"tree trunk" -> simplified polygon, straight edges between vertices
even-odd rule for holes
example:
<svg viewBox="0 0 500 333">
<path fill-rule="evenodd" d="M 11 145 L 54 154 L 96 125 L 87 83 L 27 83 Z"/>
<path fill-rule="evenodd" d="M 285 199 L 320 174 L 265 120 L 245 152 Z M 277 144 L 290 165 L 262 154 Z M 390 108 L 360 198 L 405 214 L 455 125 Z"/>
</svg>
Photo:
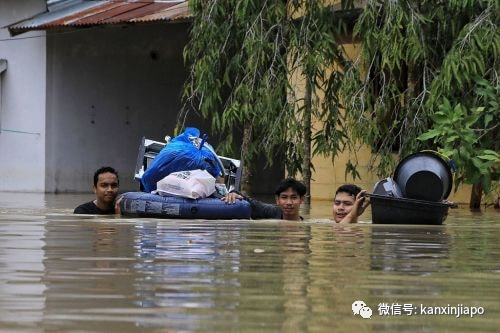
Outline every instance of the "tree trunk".
<svg viewBox="0 0 500 333">
<path fill-rule="evenodd" d="M 407 86 L 407 91 L 406 96 L 405 105 L 408 105 L 410 101 L 417 97 L 418 93 L 418 92 L 416 88 L 418 81 L 417 83 L 418 78 L 415 66 L 405 66 L 407 69 L 407 80 L 406 84 Z"/>
<path fill-rule="evenodd" d="M 471 191 L 470 201 L 470 205 L 469 206 L 471 210 L 480 210 L 481 204 L 481 200 L 483 191 L 482 184 L 478 183 L 474 184 Z"/>
<path fill-rule="evenodd" d="M 245 122 L 244 127 L 242 142 L 242 146 L 241 163 L 243 163 L 242 177 L 241 182 L 241 191 L 242 191 L 250 195 L 252 194 L 251 184 L 250 181 L 252 174 L 252 169 L 253 167 L 252 162 L 247 159 L 245 152 L 248 151 L 247 147 L 251 146 L 252 138 L 252 126 L 250 122 Z"/>
<path fill-rule="evenodd" d="M 303 135 L 304 153 L 302 167 L 302 171 L 303 181 L 306 187 L 307 191 L 304 199 L 304 203 L 306 206 L 310 205 L 310 201 L 311 193 L 310 189 L 311 177 L 311 154 L 312 120 L 312 84 L 309 79 L 306 82 L 304 101 L 303 126 L 304 131 Z"/>
</svg>

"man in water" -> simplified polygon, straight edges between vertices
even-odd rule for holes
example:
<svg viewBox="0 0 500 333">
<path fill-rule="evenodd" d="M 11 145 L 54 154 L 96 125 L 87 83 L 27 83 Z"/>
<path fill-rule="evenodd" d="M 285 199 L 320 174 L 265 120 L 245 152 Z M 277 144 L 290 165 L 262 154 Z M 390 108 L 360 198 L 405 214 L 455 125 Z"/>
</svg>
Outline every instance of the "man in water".
<svg viewBox="0 0 500 333">
<path fill-rule="evenodd" d="M 337 189 L 333 204 L 333 218 L 336 223 L 357 223 L 357 219 L 364 211 L 370 202 L 365 203 L 365 196 L 366 191 L 355 185 L 351 184 L 344 184 Z"/>
<path fill-rule="evenodd" d="M 82 204 L 74 209 L 74 214 L 96 214 L 103 215 L 120 214 L 119 200 L 116 200 L 119 188 L 119 179 L 117 171 L 111 167 L 107 166 L 98 169 L 94 174 L 94 181 L 93 190 L 96 195 L 96 199 L 92 201 Z"/>
<path fill-rule="evenodd" d="M 252 212 L 251 215 L 252 219 L 272 219 L 295 220 L 303 220 L 299 213 L 300 205 L 303 203 L 306 192 L 306 188 L 304 184 L 292 178 L 287 178 L 278 185 L 275 191 L 275 195 L 276 205 L 271 204 L 267 204 L 252 198 L 244 196 L 237 192 L 230 192 L 228 195 L 221 199 L 230 205 L 237 200 L 246 200 L 250 203 Z"/>
</svg>

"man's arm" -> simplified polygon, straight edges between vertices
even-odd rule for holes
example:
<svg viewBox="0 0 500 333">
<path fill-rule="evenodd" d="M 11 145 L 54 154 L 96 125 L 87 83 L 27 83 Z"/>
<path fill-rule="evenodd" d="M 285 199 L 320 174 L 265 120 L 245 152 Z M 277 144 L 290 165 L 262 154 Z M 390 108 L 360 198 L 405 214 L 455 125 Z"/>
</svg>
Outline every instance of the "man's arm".
<svg viewBox="0 0 500 333">
<path fill-rule="evenodd" d="M 268 204 L 252 198 L 243 195 L 237 192 L 233 191 L 224 198 L 220 199 L 229 204 L 233 203 L 237 200 L 245 200 L 249 202 L 251 207 L 251 219 L 282 219 L 282 213 L 281 208 L 273 204 Z"/>
<path fill-rule="evenodd" d="M 251 219 L 282 219 L 282 213 L 281 208 L 273 204 L 264 203 L 258 200 L 246 197 L 246 200 L 250 203 L 251 207 Z"/>
</svg>

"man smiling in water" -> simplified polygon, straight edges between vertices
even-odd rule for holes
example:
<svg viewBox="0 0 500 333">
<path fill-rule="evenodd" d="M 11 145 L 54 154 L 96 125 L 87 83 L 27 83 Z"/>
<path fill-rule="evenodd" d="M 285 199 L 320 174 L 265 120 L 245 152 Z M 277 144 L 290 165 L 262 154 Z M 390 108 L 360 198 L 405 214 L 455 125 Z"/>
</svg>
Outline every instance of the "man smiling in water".
<svg viewBox="0 0 500 333">
<path fill-rule="evenodd" d="M 94 183 L 93 190 L 96 195 L 96 199 L 92 201 L 82 204 L 74 209 L 74 214 L 98 214 L 103 215 L 118 214 L 120 213 L 119 206 L 119 200 L 116 200 L 119 187 L 119 180 L 117 171 L 111 167 L 103 167 L 94 172 Z"/>
<path fill-rule="evenodd" d="M 300 206 L 303 202 L 307 190 L 304 184 L 292 178 L 287 178 L 278 185 L 275 191 L 275 197 L 276 205 L 264 203 L 255 199 L 248 197 L 246 197 L 237 192 L 231 192 L 225 198 L 220 199 L 231 205 L 236 200 L 246 199 L 250 203 L 252 211 L 251 215 L 252 219 L 272 219 L 295 220 L 303 220 L 299 213 Z"/>
<path fill-rule="evenodd" d="M 358 218 L 370 203 L 368 202 L 364 204 L 365 199 L 364 195 L 366 191 L 355 185 L 351 184 L 344 184 L 337 189 L 333 205 L 333 218 L 336 223 L 356 223 Z"/>
</svg>

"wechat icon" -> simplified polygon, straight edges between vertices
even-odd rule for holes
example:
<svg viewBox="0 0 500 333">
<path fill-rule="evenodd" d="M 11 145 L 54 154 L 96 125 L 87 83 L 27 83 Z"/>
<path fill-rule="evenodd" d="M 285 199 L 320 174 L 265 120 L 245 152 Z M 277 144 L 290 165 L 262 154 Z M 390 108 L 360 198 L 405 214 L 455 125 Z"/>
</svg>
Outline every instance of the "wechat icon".
<svg viewBox="0 0 500 333">
<path fill-rule="evenodd" d="M 354 314 L 354 315 L 359 314 L 362 318 L 367 319 L 371 319 L 372 313 L 372 312 L 371 308 L 367 307 L 365 303 L 362 301 L 355 301 L 352 305 L 352 310 Z"/>
</svg>

